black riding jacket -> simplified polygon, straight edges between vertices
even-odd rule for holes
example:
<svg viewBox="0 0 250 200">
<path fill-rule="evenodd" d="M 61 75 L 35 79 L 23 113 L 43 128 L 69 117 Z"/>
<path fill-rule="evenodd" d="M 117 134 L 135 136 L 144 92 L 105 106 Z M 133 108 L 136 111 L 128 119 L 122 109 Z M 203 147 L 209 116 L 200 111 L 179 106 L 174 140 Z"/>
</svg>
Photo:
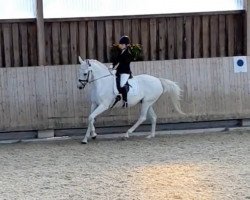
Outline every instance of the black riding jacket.
<svg viewBox="0 0 250 200">
<path fill-rule="evenodd" d="M 132 55 L 128 48 L 126 49 L 125 49 L 123 53 L 121 53 L 113 64 L 113 66 L 116 66 L 118 64 L 117 70 L 116 74 L 118 75 L 123 74 L 131 74 L 130 64 L 132 60 L 133 60 Z"/>
</svg>

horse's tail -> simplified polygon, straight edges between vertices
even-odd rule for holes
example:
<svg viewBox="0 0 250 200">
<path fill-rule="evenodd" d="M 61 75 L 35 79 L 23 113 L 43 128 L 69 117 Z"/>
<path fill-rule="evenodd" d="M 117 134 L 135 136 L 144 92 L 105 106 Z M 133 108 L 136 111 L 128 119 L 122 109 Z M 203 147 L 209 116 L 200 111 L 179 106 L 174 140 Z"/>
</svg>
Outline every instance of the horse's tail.
<svg viewBox="0 0 250 200">
<path fill-rule="evenodd" d="M 180 104 L 181 94 L 182 91 L 178 85 L 174 82 L 169 80 L 160 78 L 160 80 L 162 84 L 164 92 L 165 93 L 169 93 L 172 101 L 176 110 L 181 114 L 183 115 L 187 115 L 183 112 L 182 112 Z"/>
</svg>

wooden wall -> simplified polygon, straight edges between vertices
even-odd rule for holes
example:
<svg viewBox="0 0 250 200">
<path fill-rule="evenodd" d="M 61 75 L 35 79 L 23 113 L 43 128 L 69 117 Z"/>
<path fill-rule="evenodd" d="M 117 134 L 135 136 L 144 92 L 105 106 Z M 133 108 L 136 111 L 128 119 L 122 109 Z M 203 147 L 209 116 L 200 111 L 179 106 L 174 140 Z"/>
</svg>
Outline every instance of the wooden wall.
<svg viewBox="0 0 250 200">
<path fill-rule="evenodd" d="M 60 66 L 24 67 L 0 68 L 0 131 L 34 130 L 43 129 L 53 129 L 85 127 L 90 107 L 88 86 L 85 90 L 78 90 L 76 86 L 77 82 L 78 65 L 62 65 Z M 163 96 L 154 107 L 158 116 L 158 123 L 169 122 L 179 122 L 230 119 L 235 119 L 250 118 L 250 72 L 236 74 L 233 70 L 233 57 L 225 58 L 189 59 L 182 60 L 160 61 L 139 62 L 131 64 L 134 74 L 148 73 L 157 77 L 163 77 L 178 82 L 183 91 L 183 99 L 181 103 L 182 108 L 187 114 L 186 118 L 175 112 L 168 96 Z M 124 125 L 133 123 L 138 118 L 138 111 L 139 107 L 127 110 L 122 110 L 107 111 L 95 121 L 98 126 Z M 248 64 L 250 61 L 250 57 L 248 57 Z"/>
<path fill-rule="evenodd" d="M 23 22 L 3 23 L 2 24 L 0 20 L 0 67 L 26 66 L 35 66 L 38 64 L 37 59 L 38 61 L 37 54 L 37 37 L 36 24 L 33 22 Z"/>
<path fill-rule="evenodd" d="M 84 58 L 93 58 L 103 62 L 109 62 L 109 49 L 112 44 L 118 42 L 120 36 L 125 34 L 131 37 L 132 43 L 139 43 L 143 45 L 144 55 L 144 60 L 169 60 L 176 59 L 197 58 L 218 57 L 240 55 L 245 55 L 244 44 L 244 11 L 232 11 L 228 12 L 190 14 L 178 15 L 164 15 L 115 17 L 97 18 L 61 19 L 45 20 L 45 35 L 46 61 L 47 65 L 76 64 L 78 55 L 80 55 Z M 35 21 L 2 21 L 0 23 L 0 67 L 21 66 L 35 66 L 38 64 L 37 49 L 37 34 Z"/>
</svg>

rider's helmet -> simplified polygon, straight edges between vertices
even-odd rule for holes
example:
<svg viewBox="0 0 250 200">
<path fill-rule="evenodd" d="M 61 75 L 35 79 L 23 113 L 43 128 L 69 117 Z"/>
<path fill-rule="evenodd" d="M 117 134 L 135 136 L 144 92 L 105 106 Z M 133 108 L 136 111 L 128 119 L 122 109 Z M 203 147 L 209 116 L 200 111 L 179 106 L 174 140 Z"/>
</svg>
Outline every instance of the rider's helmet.
<svg viewBox="0 0 250 200">
<path fill-rule="evenodd" d="M 119 44 L 123 44 L 127 45 L 130 44 L 130 40 L 128 36 L 122 36 L 119 41 Z"/>
</svg>

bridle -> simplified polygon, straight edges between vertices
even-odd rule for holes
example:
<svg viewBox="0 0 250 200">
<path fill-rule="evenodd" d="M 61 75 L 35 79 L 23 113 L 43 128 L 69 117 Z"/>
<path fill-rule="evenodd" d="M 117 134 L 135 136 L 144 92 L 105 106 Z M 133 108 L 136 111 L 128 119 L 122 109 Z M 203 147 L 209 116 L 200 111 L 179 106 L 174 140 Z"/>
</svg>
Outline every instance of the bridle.
<svg viewBox="0 0 250 200">
<path fill-rule="evenodd" d="M 93 70 L 89 70 L 87 74 L 87 76 L 86 80 L 79 79 L 78 81 L 81 83 L 83 88 L 89 83 L 91 83 L 104 78 L 106 77 L 113 76 L 113 74 L 109 71 L 110 74 L 97 78 L 90 81 L 89 80 L 90 74 L 92 71 Z M 86 60 L 87 63 L 89 67 L 91 66 L 90 62 L 88 61 L 90 60 Z"/>
</svg>

